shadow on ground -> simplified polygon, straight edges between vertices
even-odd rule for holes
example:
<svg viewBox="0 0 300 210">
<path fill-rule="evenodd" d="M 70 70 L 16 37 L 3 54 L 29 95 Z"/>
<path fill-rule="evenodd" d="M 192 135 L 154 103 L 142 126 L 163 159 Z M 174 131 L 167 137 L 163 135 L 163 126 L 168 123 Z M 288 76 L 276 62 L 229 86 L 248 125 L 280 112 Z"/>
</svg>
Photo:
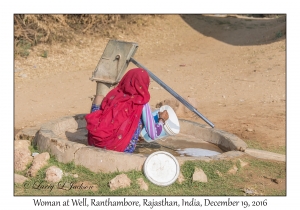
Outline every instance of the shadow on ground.
<svg viewBox="0 0 300 210">
<path fill-rule="evenodd" d="M 204 35 L 213 38 L 231 45 L 239 46 L 252 45 L 256 45 L 267 44 L 278 41 L 285 38 L 286 34 L 286 15 L 280 15 L 279 17 L 271 18 L 249 18 L 241 16 L 227 15 L 198 15 L 186 14 L 184 15 L 180 15 L 183 20 L 190 26 L 195 30 Z M 216 25 L 220 27 L 211 27 Z"/>
</svg>

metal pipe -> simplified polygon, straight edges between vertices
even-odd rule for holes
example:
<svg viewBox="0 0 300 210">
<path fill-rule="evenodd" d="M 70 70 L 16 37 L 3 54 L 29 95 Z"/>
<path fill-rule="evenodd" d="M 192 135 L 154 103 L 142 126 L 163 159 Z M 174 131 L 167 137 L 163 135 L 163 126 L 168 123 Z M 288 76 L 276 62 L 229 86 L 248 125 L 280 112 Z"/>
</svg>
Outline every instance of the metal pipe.
<svg viewBox="0 0 300 210">
<path fill-rule="evenodd" d="M 141 68 L 142 68 L 147 71 L 150 77 L 166 90 L 177 99 L 191 111 L 195 113 L 208 124 L 213 128 L 214 128 L 214 124 L 211 122 L 205 117 L 195 108 L 192 105 L 179 95 L 173 90 L 169 87 L 162 81 L 149 70 L 145 67 L 139 63 L 133 58 L 131 57 L 130 61 L 132 62 L 137 66 Z"/>
</svg>

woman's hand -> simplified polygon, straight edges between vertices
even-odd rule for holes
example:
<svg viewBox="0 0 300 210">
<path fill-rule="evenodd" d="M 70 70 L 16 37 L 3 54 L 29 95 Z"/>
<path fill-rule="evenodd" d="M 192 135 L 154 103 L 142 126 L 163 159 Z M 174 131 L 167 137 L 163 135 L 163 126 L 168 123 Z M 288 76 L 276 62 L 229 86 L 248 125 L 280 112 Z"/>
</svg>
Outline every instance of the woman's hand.
<svg viewBox="0 0 300 210">
<path fill-rule="evenodd" d="M 162 120 L 163 122 L 164 125 L 165 123 L 165 121 L 169 119 L 169 116 L 167 110 L 162 111 L 164 112 L 159 112 L 159 120 Z"/>
<path fill-rule="evenodd" d="M 96 95 L 92 103 L 96 105 L 101 105 L 102 101 L 103 101 L 104 97 L 103 95 Z"/>
</svg>

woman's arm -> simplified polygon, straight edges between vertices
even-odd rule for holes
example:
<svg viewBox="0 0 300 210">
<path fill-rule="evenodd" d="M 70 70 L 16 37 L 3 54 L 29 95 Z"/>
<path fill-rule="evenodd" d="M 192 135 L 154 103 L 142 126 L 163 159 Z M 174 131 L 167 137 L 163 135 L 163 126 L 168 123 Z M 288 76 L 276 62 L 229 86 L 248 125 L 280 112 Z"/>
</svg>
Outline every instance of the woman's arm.
<svg viewBox="0 0 300 210">
<path fill-rule="evenodd" d="M 91 109 L 90 111 L 91 113 L 100 109 L 101 104 L 104 98 L 104 96 L 100 95 L 96 95 L 92 103 Z"/>
</svg>

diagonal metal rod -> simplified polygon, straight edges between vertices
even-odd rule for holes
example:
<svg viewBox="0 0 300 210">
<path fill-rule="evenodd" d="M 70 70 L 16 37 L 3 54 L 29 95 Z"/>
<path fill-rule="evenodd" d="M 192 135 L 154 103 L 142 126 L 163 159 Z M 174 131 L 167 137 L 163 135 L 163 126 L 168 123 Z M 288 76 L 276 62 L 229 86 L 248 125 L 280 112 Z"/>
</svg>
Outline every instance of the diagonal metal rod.
<svg viewBox="0 0 300 210">
<path fill-rule="evenodd" d="M 213 128 L 214 128 L 214 124 L 211 122 L 205 117 L 202 114 L 183 98 L 179 95 L 173 90 L 169 87 L 162 81 L 157 77 L 149 70 L 145 67 L 139 63 L 133 58 L 131 56 L 130 61 L 133 63 L 137 66 L 146 70 L 151 78 L 155 81 L 172 95 L 177 99 L 191 111 L 195 113 L 208 124 Z"/>
</svg>

